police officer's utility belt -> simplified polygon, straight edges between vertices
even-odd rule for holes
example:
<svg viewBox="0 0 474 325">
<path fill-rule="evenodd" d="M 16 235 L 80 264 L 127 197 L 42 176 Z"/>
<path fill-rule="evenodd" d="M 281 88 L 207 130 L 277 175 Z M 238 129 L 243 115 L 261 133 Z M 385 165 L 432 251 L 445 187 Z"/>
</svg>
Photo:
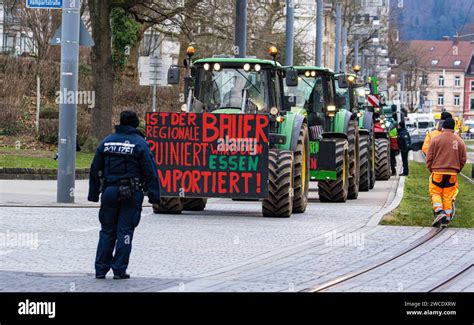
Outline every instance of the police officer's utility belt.
<svg viewBox="0 0 474 325">
<path fill-rule="evenodd" d="M 136 178 L 131 178 L 129 179 L 124 179 L 113 182 L 107 183 L 108 186 L 118 186 L 119 188 L 119 200 L 121 201 L 125 201 L 131 198 L 136 192 L 141 191 L 140 179 Z"/>
</svg>

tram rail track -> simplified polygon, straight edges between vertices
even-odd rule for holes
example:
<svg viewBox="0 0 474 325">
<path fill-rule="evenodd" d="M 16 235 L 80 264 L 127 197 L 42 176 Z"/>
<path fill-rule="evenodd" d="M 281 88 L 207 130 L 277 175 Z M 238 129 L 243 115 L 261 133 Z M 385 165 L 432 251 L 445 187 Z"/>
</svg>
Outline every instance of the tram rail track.
<svg viewBox="0 0 474 325">
<path fill-rule="evenodd" d="M 405 248 L 398 252 L 388 257 L 383 258 L 376 261 L 365 266 L 330 280 L 314 286 L 313 286 L 301 291 L 306 292 L 322 292 L 330 288 L 336 287 L 341 284 L 361 276 L 381 267 L 401 257 L 423 245 L 429 242 L 440 235 L 445 232 L 447 228 L 434 228 L 426 234 L 416 240 Z"/>
<path fill-rule="evenodd" d="M 471 262 L 466 265 L 465 265 L 453 273 L 449 275 L 447 279 L 435 285 L 435 286 L 428 290 L 428 292 L 441 292 L 451 287 L 452 286 L 459 280 L 468 274 L 474 271 L 474 262 Z"/>
</svg>

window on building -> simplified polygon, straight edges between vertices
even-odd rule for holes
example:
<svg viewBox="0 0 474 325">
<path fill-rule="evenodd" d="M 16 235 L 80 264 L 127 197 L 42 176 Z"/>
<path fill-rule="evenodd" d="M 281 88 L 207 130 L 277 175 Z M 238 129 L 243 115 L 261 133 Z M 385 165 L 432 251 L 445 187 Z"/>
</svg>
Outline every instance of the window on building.
<svg viewBox="0 0 474 325">
<path fill-rule="evenodd" d="M 440 87 L 444 86 L 444 80 L 445 82 L 444 77 L 445 76 L 439 76 L 438 82 L 439 86 L 442 86 Z"/>
<path fill-rule="evenodd" d="M 470 83 L 470 90 L 473 91 L 474 91 L 474 80 L 471 80 Z"/>
<path fill-rule="evenodd" d="M 461 64 L 461 60 L 455 60 L 453 64 L 455 65 L 453 66 L 460 66 Z"/>
<path fill-rule="evenodd" d="M 440 106 L 444 105 L 444 94 L 439 94 L 438 97 L 438 105 Z"/>
<path fill-rule="evenodd" d="M 424 86 L 428 85 L 428 76 L 427 74 L 423 74 L 422 77 L 421 85 L 422 84 Z"/>
<path fill-rule="evenodd" d="M 460 99 L 460 95 L 454 95 L 454 106 L 460 106 L 461 104 Z"/>
<path fill-rule="evenodd" d="M 461 78 L 460 76 L 456 76 L 455 79 L 455 87 L 460 87 L 461 85 Z"/>
<path fill-rule="evenodd" d="M 470 110 L 473 110 L 474 112 L 474 98 L 471 98 L 470 101 Z"/>
<path fill-rule="evenodd" d="M 432 66 L 433 65 L 437 65 L 439 61 L 440 60 L 435 59 L 431 61 Z"/>
</svg>

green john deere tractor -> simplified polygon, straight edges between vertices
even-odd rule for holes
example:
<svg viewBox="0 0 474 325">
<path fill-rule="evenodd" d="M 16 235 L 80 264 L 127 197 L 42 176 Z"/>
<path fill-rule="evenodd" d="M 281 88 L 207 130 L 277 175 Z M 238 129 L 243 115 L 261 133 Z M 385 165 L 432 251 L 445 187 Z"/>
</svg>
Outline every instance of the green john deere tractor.
<svg viewBox="0 0 474 325">
<path fill-rule="evenodd" d="M 357 199 L 359 190 L 359 150 L 358 123 L 350 107 L 346 108 L 346 102 L 344 96 L 337 95 L 336 90 L 337 78 L 330 69 L 311 66 L 295 66 L 294 69 L 298 72 L 299 82 L 297 86 L 287 87 L 286 91 L 288 99 L 293 112 L 306 115 L 308 121 L 310 133 L 311 161 L 311 180 L 318 181 L 318 189 L 319 197 L 322 202 L 344 202 L 348 199 Z"/>
<path fill-rule="evenodd" d="M 366 98 L 368 90 L 365 87 L 364 82 L 359 81 L 356 74 L 339 74 L 338 79 L 342 82 L 336 83 L 337 93 L 346 96 L 346 108 L 352 112 L 357 112 L 358 127 L 359 149 L 360 162 L 359 167 L 359 190 L 365 192 L 373 188 L 375 184 L 375 147 L 374 124 L 374 116 L 373 109 L 366 105 Z"/>
<path fill-rule="evenodd" d="M 292 213 L 304 213 L 307 207 L 309 187 L 309 131 L 306 116 L 286 110 L 283 86 L 295 86 L 299 83 L 294 69 L 282 66 L 274 60 L 278 51 L 273 46 L 270 50 L 273 60 L 250 58 L 237 58 L 225 56 L 199 59 L 193 62 L 194 48 L 188 48 L 188 58 L 185 63 L 186 73 L 185 83 L 186 103 L 181 110 L 187 113 L 239 114 L 267 114 L 270 120 L 268 170 L 268 197 L 263 199 L 262 208 L 264 217 L 290 217 Z M 184 210 L 205 210 L 207 198 L 164 197 L 159 204 L 152 205 L 155 213 L 177 214 Z M 168 73 L 168 84 L 178 84 L 180 71 L 178 67 L 171 67 Z"/>
</svg>

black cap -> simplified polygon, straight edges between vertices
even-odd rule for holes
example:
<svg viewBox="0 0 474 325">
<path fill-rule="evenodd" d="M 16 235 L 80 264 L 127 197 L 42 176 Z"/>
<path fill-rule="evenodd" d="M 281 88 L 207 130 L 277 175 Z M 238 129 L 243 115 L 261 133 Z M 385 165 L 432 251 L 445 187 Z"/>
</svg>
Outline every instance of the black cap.
<svg viewBox="0 0 474 325">
<path fill-rule="evenodd" d="M 139 126 L 139 121 L 138 117 L 136 113 L 131 111 L 122 111 L 120 115 L 120 125 L 122 125 L 131 126 L 135 128 Z"/>
<path fill-rule="evenodd" d="M 449 118 L 453 119 L 452 118 L 452 114 L 448 112 L 442 112 L 441 116 L 441 120 L 445 120 L 444 121 L 448 119 Z"/>
<path fill-rule="evenodd" d="M 454 130 L 455 126 L 455 122 L 454 119 L 450 118 L 448 118 L 444 121 L 443 126 L 444 129 Z"/>
</svg>

